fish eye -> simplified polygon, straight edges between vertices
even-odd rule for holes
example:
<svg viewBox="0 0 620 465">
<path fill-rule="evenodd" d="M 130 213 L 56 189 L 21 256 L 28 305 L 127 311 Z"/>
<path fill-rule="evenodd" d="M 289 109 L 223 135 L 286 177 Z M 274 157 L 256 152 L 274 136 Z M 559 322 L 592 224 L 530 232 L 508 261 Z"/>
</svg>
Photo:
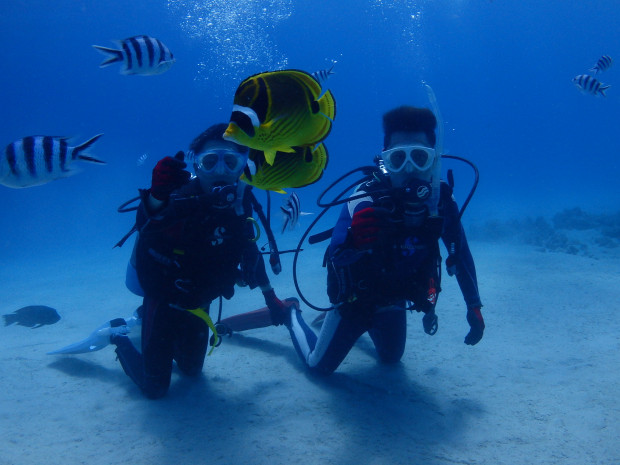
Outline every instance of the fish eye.
<svg viewBox="0 0 620 465">
<path fill-rule="evenodd" d="M 256 134 L 251 120 L 249 116 L 242 112 L 238 111 L 233 111 L 231 116 L 230 121 L 234 123 L 244 132 L 250 137 L 252 137 Z"/>
</svg>

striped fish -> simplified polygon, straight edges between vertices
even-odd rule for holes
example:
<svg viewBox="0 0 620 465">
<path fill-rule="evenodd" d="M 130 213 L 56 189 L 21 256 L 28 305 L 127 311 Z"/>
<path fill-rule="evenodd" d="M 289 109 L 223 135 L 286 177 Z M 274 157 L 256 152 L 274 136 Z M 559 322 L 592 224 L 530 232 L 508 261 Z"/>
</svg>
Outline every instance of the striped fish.
<svg viewBox="0 0 620 465">
<path fill-rule="evenodd" d="M 13 188 L 21 188 L 39 185 L 74 174 L 77 171 L 70 168 L 71 163 L 77 159 L 89 162 L 105 164 L 105 162 L 91 156 L 82 153 L 98 140 L 104 134 L 99 134 L 76 147 L 69 146 L 65 137 L 40 136 L 30 136 L 14 141 L 6 146 L 4 155 L 0 161 L 0 184 Z"/>
<path fill-rule="evenodd" d="M 585 93 L 588 93 L 594 95 L 599 95 L 606 96 L 605 91 L 612 86 L 602 83 L 593 77 L 588 75 L 578 75 L 572 79 L 573 83 L 581 90 Z"/>
<path fill-rule="evenodd" d="M 160 74 L 168 70 L 175 61 L 172 53 L 160 40 L 144 35 L 140 35 L 117 41 L 121 50 L 94 45 L 92 46 L 107 57 L 100 65 L 100 67 L 105 67 L 117 62 L 122 63 L 121 74 L 130 75 L 153 75 Z"/>
<path fill-rule="evenodd" d="M 334 64 L 328 69 L 324 69 L 316 71 L 311 73 L 311 76 L 320 84 L 323 89 L 325 89 L 326 85 L 325 85 L 330 75 L 335 74 L 334 70 L 333 69 L 335 65 Z"/>
<path fill-rule="evenodd" d="M 281 232 L 283 233 L 287 228 L 291 230 L 295 228 L 299 223 L 299 217 L 302 215 L 309 215 L 312 213 L 302 212 L 301 210 L 300 201 L 296 193 L 292 193 L 286 200 L 283 206 L 279 207 L 284 214 L 284 218 Z"/>
<path fill-rule="evenodd" d="M 596 74 L 600 72 L 604 72 L 605 71 L 611 67 L 613 61 L 611 57 L 607 55 L 603 55 L 597 62 L 595 66 L 589 70 L 595 74 Z"/>
</svg>

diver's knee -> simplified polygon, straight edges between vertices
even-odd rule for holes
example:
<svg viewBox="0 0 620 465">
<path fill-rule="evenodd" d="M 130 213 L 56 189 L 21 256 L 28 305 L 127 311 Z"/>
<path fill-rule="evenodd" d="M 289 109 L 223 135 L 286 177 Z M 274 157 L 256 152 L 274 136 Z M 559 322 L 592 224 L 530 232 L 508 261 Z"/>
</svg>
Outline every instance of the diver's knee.
<svg viewBox="0 0 620 465">
<path fill-rule="evenodd" d="M 148 376 L 144 384 L 141 388 L 142 391 L 145 396 L 150 399 L 158 399 L 164 397 L 168 392 L 170 383 L 169 379 L 155 378 L 151 377 L 150 379 Z"/>
</svg>

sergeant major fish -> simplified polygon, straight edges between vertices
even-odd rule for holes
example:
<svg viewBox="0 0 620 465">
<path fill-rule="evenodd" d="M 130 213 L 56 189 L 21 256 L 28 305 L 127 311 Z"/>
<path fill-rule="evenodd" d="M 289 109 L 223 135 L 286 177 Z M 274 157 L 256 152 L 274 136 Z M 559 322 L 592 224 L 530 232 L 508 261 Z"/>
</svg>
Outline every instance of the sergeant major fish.
<svg viewBox="0 0 620 465">
<path fill-rule="evenodd" d="M 573 83 L 581 90 L 585 93 L 588 93 L 594 95 L 599 95 L 606 96 L 605 91 L 612 86 L 606 85 L 602 83 L 593 77 L 588 75 L 578 75 L 572 79 Z"/>
<path fill-rule="evenodd" d="M 168 70 L 173 64 L 175 60 L 171 51 L 158 39 L 143 35 L 139 35 L 122 40 L 118 42 L 120 50 L 94 45 L 92 46 L 107 57 L 100 65 L 100 67 L 105 67 L 117 62 L 122 63 L 121 74 L 130 75 L 153 75 L 160 74 Z"/>
<path fill-rule="evenodd" d="M 7 145 L 4 152 L 4 156 L 0 159 L 0 184 L 13 188 L 19 188 L 30 187 L 43 184 L 47 182 L 75 174 L 77 171 L 70 168 L 71 163 L 77 159 L 94 163 L 105 164 L 105 162 L 96 158 L 83 153 L 104 134 L 99 134 L 76 147 L 69 146 L 65 137 L 40 136 L 29 136 L 15 141 Z"/>
<path fill-rule="evenodd" d="M 613 61 L 611 57 L 607 55 L 603 55 L 597 62 L 594 67 L 593 67 L 589 70 L 595 74 L 596 74 L 600 72 L 604 72 L 605 71 L 611 67 Z"/>
<path fill-rule="evenodd" d="M 323 87 L 326 82 L 329 78 L 329 76 L 335 74 L 334 70 L 333 69 L 335 65 L 334 64 L 328 69 L 324 69 L 316 71 L 311 73 L 311 76 Z"/>
<path fill-rule="evenodd" d="M 286 200 L 283 206 L 279 207 L 284 214 L 284 218 L 282 228 L 282 234 L 288 227 L 291 231 L 299 222 L 299 217 L 303 215 L 310 215 L 311 213 L 301 211 L 300 201 L 297 195 L 293 192 Z"/>
<path fill-rule="evenodd" d="M 273 164 L 277 152 L 294 153 L 295 147 L 306 146 L 313 146 L 326 138 L 330 131 L 336 112 L 335 100 L 330 90 L 323 93 L 321 85 L 311 74 L 298 70 L 282 70 L 257 74 L 244 80 L 235 92 L 234 103 L 229 125 L 224 134 L 223 138 L 264 152 L 265 160 L 269 165 Z"/>
</svg>

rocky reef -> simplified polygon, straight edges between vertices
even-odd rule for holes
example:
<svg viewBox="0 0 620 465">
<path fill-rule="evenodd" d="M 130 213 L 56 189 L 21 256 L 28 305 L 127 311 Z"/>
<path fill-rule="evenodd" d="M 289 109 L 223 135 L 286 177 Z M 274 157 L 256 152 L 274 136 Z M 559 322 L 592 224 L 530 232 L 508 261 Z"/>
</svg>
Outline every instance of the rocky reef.
<svg viewBox="0 0 620 465">
<path fill-rule="evenodd" d="M 550 218 L 540 217 L 529 217 L 505 221 L 491 220 L 481 223 L 476 223 L 466 226 L 470 237 L 476 240 L 487 241 L 517 241 L 531 245 L 543 251 L 567 253 L 596 257 L 611 251 L 620 252 L 620 212 L 612 214 L 592 214 L 577 207 L 560 211 Z"/>
</svg>

